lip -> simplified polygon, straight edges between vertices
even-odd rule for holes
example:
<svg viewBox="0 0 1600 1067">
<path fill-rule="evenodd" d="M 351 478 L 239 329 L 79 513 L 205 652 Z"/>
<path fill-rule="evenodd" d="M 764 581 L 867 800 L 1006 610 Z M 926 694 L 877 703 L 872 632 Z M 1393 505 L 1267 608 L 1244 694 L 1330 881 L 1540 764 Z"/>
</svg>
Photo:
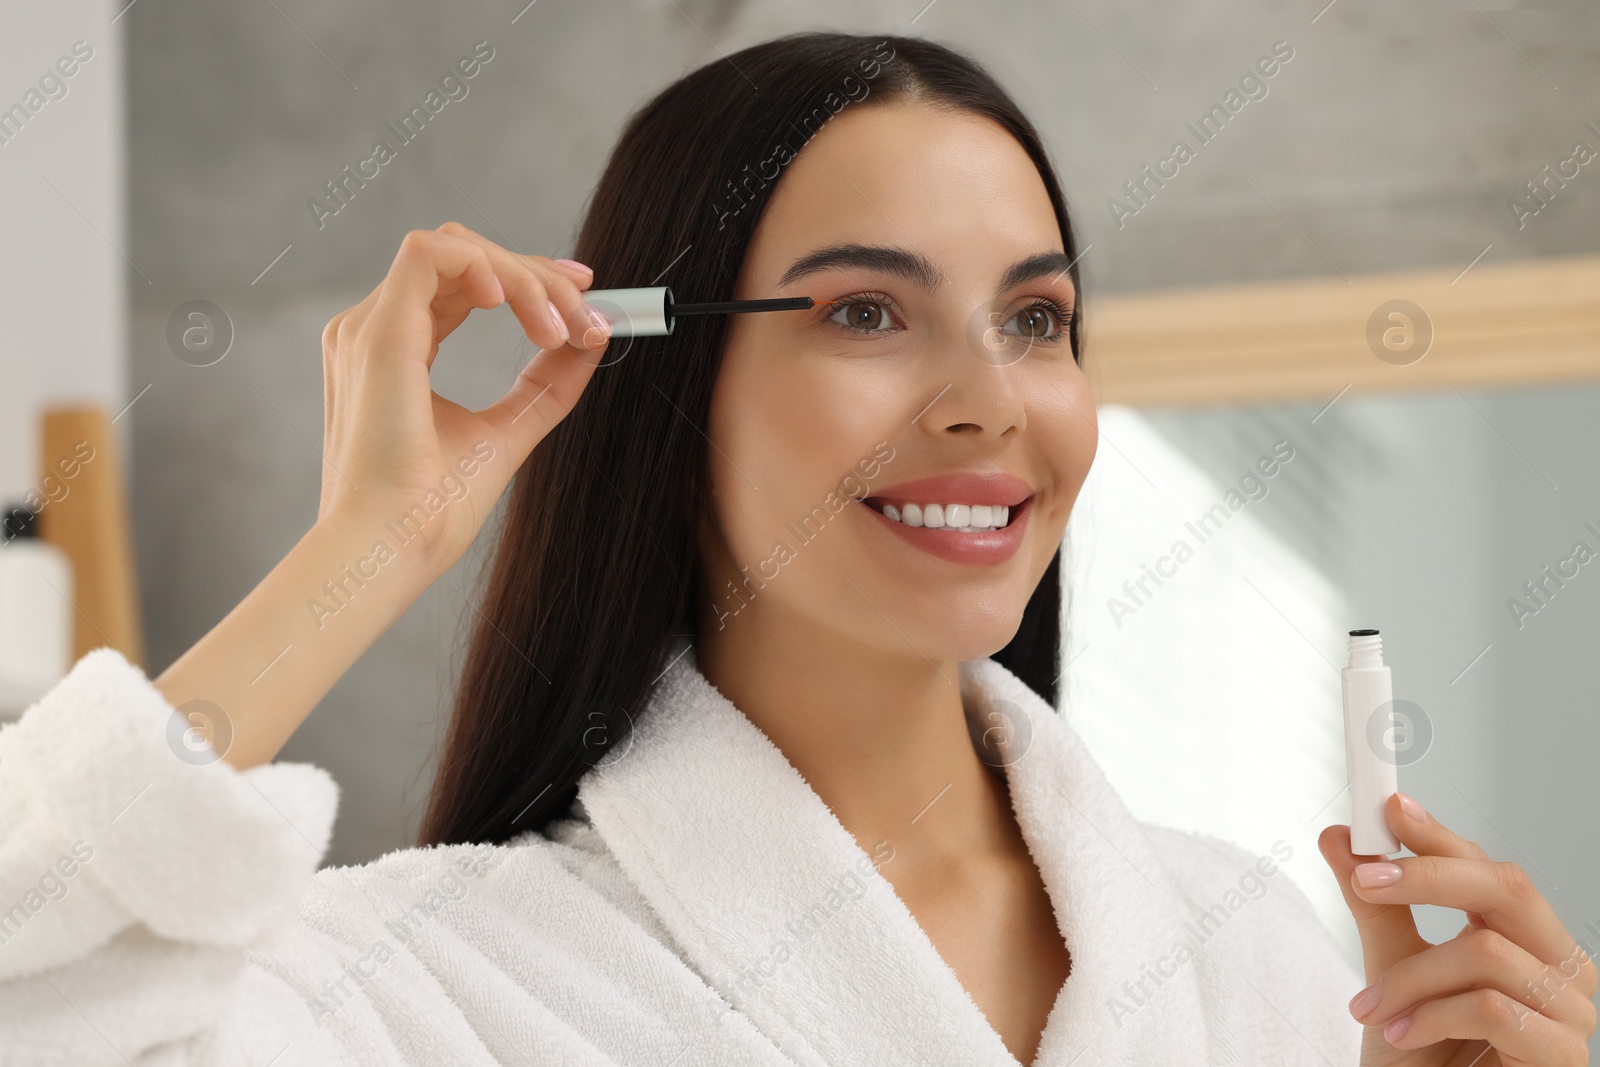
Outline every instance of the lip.
<svg viewBox="0 0 1600 1067">
<path fill-rule="evenodd" d="M 1005 527 L 983 533 L 957 533 L 937 528 L 911 527 L 888 518 L 864 500 L 888 497 L 892 494 L 877 494 L 861 501 L 870 521 L 915 547 L 947 561 L 970 566 L 996 566 L 1009 561 L 1018 551 L 1032 511 L 1033 497 L 1024 486 L 1024 494 L 1017 503 L 1012 504 L 1009 522 Z M 921 492 L 923 483 L 906 483 L 913 493 Z M 968 501 L 960 495 L 946 498 L 958 503 Z M 933 496 L 930 501 L 939 501 L 941 497 Z M 1015 496 L 1010 491 L 1004 496 Z M 971 502 L 985 503 L 980 499 Z"/>
<path fill-rule="evenodd" d="M 898 505 L 905 502 L 926 503 L 955 503 L 1016 506 L 1033 494 L 1033 488 L 1025 481 L 1004 471 L 954 472 L 891 485 L 878 490 L 865 499 L 885 501 Z"/>
</svg>

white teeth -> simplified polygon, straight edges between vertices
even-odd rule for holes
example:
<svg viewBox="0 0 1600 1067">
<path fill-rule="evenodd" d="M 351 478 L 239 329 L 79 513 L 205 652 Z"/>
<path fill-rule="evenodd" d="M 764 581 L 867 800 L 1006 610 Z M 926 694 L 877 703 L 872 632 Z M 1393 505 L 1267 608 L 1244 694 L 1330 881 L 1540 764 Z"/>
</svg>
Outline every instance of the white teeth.
<svg viewBox="0 0 1600 1067">
<path fill-rule="evenodd" d="M 942 528 L 967 532 L 975 532 L 1004 527 L 1009 523 L 1010 506 L 1006 505 L 977 505 L 932 503 L 922 505 L 907 503 L 899 508 L 885 503 L 880 512 L 887 518 L 914 527 Z"/>
</svg>

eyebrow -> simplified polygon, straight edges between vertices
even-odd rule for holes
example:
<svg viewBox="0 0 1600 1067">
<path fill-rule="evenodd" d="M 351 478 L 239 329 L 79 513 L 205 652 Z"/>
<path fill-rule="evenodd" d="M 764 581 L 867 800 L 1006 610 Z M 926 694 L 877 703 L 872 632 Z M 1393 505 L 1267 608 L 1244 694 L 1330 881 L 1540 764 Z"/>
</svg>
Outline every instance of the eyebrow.
<svg viewBox="0 0 1600 1067">
<path fill-rule="evenodd" d="M 944 274 L 921 253 L 888 246 L 870 246 L 858 244 L 839 244 L 818 249 L 797 259 L 776 283 L 780 288 L 804 277 L 823 271 L 854 267 L 902 277 L 931 293 L 946 281 Z M 1074 261 L 1064 252 L 1051 251 L 1032 255 L 1013 264 L 1002 274 L 999 291 L 1003 292 L 1023 283 L 1040 277 L 1067 274 Z"/>
</svg>

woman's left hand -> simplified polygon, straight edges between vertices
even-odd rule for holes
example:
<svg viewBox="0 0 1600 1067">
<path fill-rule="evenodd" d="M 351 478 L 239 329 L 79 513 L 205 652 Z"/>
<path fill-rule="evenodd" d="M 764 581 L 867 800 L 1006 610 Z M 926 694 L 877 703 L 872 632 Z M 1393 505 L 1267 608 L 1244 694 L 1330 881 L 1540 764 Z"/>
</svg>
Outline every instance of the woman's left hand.
<svg viewBox="0 0 1600 1067">
<path fill-rule="evenodd" d="M 1411 798 L 1397 793 L 1385 803 L 1386 821 L 1401 843 L 1416 854 L 1393 861 L 1351 854 L 1348 825 L 1329 825 L 1318 838 L 1320 850 L 1336 876 L 1359 929 L 1368 987 L 1351 1000 L 1351 1014 L 1365 1025 L 1361 1059 L 1362 1067 L 1498 1067 L 1502 1065 L 1587 1065 L 1587 1041 L 1596 1028 L 1597 969 L 1519 865 L 1491 860 L 1481 847 L 1436 822 Z M 1455 937 L 1435 946 L 1418 935 L 1410 905 L 1429 904 L 1464 910 L 1468 922 Z"/>
</svg>

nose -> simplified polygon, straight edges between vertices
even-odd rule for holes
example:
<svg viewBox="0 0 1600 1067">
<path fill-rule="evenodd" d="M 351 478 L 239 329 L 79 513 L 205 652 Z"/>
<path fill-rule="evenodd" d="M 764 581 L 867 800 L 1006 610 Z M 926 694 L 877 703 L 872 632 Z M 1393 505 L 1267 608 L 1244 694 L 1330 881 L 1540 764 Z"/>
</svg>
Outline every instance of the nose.
<svg viewBox="0 0 1600 1067">
<path fill-rule="evenodd" d="M 931 398 L 915 421 L 927 432 L 936 436 L 957 435 L 985 442 L 1021 434 L 1026 428 L 1026 408 L 1016 365 L 990 362 L 963 348 L 958 338 L 944 359 L 935 361 L 926 392 Z"/>
</svg>

